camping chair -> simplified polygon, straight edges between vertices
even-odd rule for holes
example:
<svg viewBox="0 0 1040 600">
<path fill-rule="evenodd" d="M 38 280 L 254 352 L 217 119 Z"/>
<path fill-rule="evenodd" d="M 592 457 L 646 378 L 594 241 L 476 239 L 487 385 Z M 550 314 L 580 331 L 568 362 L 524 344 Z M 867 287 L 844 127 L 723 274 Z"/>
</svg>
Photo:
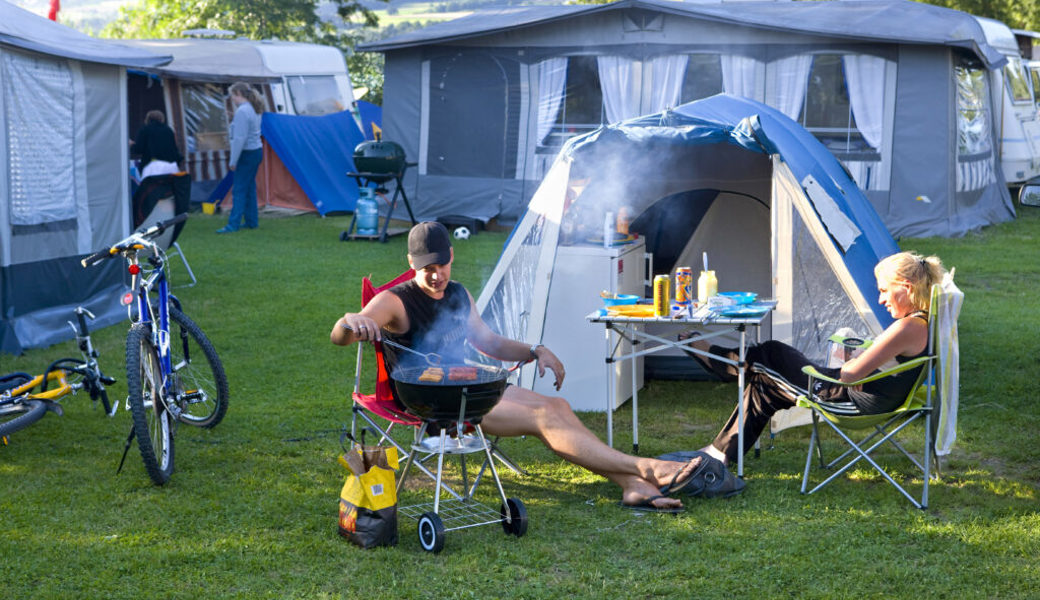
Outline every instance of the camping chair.
<svg viewBox="0 0 1040 600">
<path fill-rule="evenodd" d="M 363 362 L 363 344 L 358 344 L 352 400 L 352 415 L 351 432 L 356 438 L 359 419 L 365 422 L 366 426 L 380 436 L 380 443 L 387 442 L 396 447 L 402 456 L 407 456 L 411 450 L 395 440 L 390 434 L 394 425 L 413 427 L 417 438 L 422 434 L 422 421 L 406 411 L 395 398 L 381 344 L 374 343 L 377 377 L 374 394 L 363 394 L 360 390 L 360 380 Z M 366 305 L 378 293 L 414 277 L 415 271 L 410 269 L 380 287 L 375 287 L 367 276 L 362 281 L 362 306 Z M 492 455 L 517 474 L 526 475 L 525 471 L 520 468 L 499 449 L 496 438 L 491 441 Z M 425 458 L 414 462 L 415 467 L 436 481 L 436 475 L 422 463 L 432 455 L 427 454 Z M 474 489 L 488 466 L 484 464 L 478 473 L 473 484 Z M 376 417 L 386 421 L 385 425 L 380 424 Z M 443 487 L 454 495 L 450 488 Z"/>
<path fill-rule="evenodd" d="M 187 172 L 171 174 L 150 176 L 141 181 L 132 198 L 132 228 L 136 229 L 169 219 L 179 214 L 188 212 L 190 207 L 191 178 Z M 167 252 L 168 255 L 179 255 L 191 282 L 183 287 L 193 287 L 196 283 L 196 278 L 181 248 L 176 241 L 185 224 L 180 222 L 170 233 L 165 233 L 156 243 L 168 250 L 172 247 L 172 251 Z"/>
<path fill-rule="evenodd" d="M 929 337 L 926 355 L 854 382 L 844 383 L 821 374 L 811 365 L 802 369 L 809 377 L 809 389 L 813 389 L 813 380 L 818 379 L 845 386 L 857 386 L 922 366 L 921 373 L 902 405 L 890 412 L 879 414 L 838 414 L 834 406 L 804 394 L 798 398 L 797 404 L 812 411 L 812 429 L 801 489 L 802 493 L 812 494 L 836 479 L 861 460 L 865 460 L 917 508 L 927 509 L 929 483 L 932 477 L 932 462 L 934 458 L 938 478 L 938 453 L 948 453 L 954 432 L 957 396 L 957 354 L 956 323 L 963 295 L 953 284 L 951 274 L 944 283 L 933 285 L 931 292 L 931 309 L 928 316 Z M 909 493 L 871 455 L 887 442 L 906 456 L 923 474 L 923 488 L 919 500 Z M 921 418 L 925 423 L 925 438 L 920 460 L 897 440 L 896 436 L 911 423 Z M 850 448 L 833 460 L 825 462 L 818 427 L 820 422 L 826 423 Z M 807 492 L 814 451 L 822 468 L 830 469 L 845 461 L 835 472 Z M 848 433 L 863 430 L 870 432 L 857 442 Z M 936 437 L 937 426 L 944 421 L 950 425 Z"/>
</svg>

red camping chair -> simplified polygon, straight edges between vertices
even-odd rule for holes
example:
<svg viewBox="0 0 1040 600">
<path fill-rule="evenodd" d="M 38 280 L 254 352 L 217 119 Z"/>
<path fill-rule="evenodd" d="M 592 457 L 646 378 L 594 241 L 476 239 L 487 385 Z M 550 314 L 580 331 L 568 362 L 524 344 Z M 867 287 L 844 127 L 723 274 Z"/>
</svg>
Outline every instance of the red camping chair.
<svg viewBox="0 0 1040 600">
<path fill-rule="evenodd" d="M 363 394 L 360 390 L 360 382 L 364 345 L 358 344 L 353 395 L 351 432 L 357 440 L 357 419 L 361 419 L 381 437 L 380 443 L 385 441 L 395 446 L 402 456 L 407 456 L 411 450 L 390 437 L 391 428 L 395 425 L 400 425 L 418 428 L 422 425 L 422 421 L 404 409 L 395 397 L 385 360 L 381 342 L 374 343 L 377 377 L 374 394 Z M 413 278 L 415 274 L 414 270 L 410 269 L 380 287 L 375 287 L 367 276 L 362 279 L 362 306 L 366 305 L 377 294 L 398 284 Z M 497 447 L 498 437 L 491 441 L 493 455 L 506 466 L 518 474 L 527 474 L 520 468 Z M 424 466 L 421 461 L 416 461 L 415 466 L 436 481 L 436 475 Z M 389 423 L 383 426 L 376 421 L 375 416 Z M 479 481 L 479 474 L 473 486 Z"/>
</svg>

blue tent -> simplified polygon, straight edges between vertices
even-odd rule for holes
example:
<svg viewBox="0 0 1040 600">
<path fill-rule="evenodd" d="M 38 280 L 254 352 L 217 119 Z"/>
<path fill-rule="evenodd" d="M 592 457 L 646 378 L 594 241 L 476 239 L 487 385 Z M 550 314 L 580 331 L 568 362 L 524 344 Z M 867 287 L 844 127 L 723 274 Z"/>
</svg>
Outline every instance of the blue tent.
<svg viewBox="0 0 1040 600">
<path fill-rule="evenodd" d="M 262 135 L 284 164 L 321 215 L 336 211 L 353 211 L 359 194 L 357 183 L 346 174 L 355 170 L 352 158 L 354 149 L 364 138 L 352 114 L 347 111 L 321 116 L 302 116 L 265 113 L 262 123 Z"/>
<path fill-rule="evenodd" d="M 566 245 L 594 247 L 586 241 L 601 235 L 604 215 L 625 210 L 632 216 L 631 227 L 654 255 L 652 276 L 686 265 L 699 272 L 703 253 L 707 253 L 722 290 L 752 291 L 779 303 L 762 335 L 791 343 L 813 357 L 825 352 L 829 335 L 844 326 L 864 335 L 877 335 L 891 319 L 878 303 L 873 268 L 879 259 L 900 250 L 872 207 L 837 160 L 810 133 L 780 112 L 753 100 L 721 94 L 676 109 L 607 126 L 569 141 L 555 160 L 508 243 L 495 270 L 478 299 L 478 310 L 502 334 L 552 347 L 568 367 L 568 381 L 587 368 L 590 382 L 602 379 L 603 364 L 587 360 L 588 344 L 603 344 L 603 332 L 585 324 L 582 316 L 599 307 L 599 287 L 581 290 L 579 278 L 554 276 L 561 263 L 559 249 Z M 568 268 L 574 271 L 572 249 L 568 249 Z M 572 357 L 565 348 L 577 347 Z"/>
</svg>

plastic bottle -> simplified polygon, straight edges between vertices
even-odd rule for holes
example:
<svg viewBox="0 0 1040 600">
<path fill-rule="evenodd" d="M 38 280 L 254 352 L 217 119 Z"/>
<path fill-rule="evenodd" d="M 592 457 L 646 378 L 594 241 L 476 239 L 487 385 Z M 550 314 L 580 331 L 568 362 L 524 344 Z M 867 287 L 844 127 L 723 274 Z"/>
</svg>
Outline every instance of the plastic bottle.
<svg viewBox="0 0 1040 600">
<path fill-rule="evenodd" d="M 616 225 L 616 231 L 623 235 L 629 235 L 629 230 L 631 219 L 631 209 L 626 206 L 621 206 L 618 211 Z"/>
<path fill-rule="evenodd" d="M 616 225 L 614 213 L 608 211 L 605 216 L 603 228 L 603 248 L 611 248 L 615 237 Z"/>
<path fill-rule="evenodd" d="M 378 204 L 374 197 L 372 188 L 366 187 L 361 187 L 359 197 L 355 208 L 357 219 L 357 233 L 360 235 L 376 235 L 378 231 Z"/>
<path fill-rule="evenodd" d="M 700 305 L 705 305 L 710 297 L 717 295 L 717 281 L 714 270 L 709 270 L 705 271 L 701 271 L 698 281 L 698 301 Z"/>
</svg>

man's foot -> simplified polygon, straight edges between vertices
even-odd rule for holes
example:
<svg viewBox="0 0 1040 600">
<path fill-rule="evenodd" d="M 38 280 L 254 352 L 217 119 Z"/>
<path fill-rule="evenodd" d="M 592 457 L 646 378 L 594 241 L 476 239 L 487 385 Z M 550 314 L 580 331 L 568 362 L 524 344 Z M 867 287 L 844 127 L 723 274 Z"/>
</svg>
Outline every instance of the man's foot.
<svg viewBox="0 0 1040 600">
<path fill-rule="evenodd" d="M 237 229 L 234 229 L 229 226 L 224 226 L 216 231 L 216 233 L 221 234 L 228 233 L 232 233 L 237 231 Z"/>
<path fill-rule="evenodd" d="M 676 514 L 683 511 L 683 507 L 677 500 L 661 495 L 655 495 L 631 503 L 621 502 L 621 506 L 630 510 L 636 511 L 672 514 Z"/>
</svg>

